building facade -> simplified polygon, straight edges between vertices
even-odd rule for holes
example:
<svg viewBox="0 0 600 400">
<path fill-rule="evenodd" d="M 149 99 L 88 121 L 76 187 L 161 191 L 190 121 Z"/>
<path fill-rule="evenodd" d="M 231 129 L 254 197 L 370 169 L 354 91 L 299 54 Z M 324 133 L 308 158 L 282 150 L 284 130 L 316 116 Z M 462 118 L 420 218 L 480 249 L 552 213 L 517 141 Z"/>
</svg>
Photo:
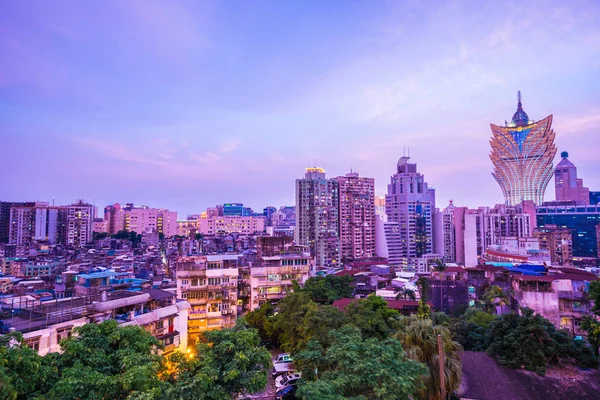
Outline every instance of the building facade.
<svg viewBox="0 0 600 400">
<path fill-rule="evenodd" d="M 456 263 L 457 258 L 456 253 L 457 244 L 456 237 L 456 225 L 454 219 L 455 210 L 456 208 L 453 204 L 452 199 L 449 204 L 445 209 L 436 211 L 435 218 L 435 236 L 434 247 L 435 253 L 439 255 L 445 263 Z"/>
<path fill-rule="evenodd" d="M 240 261 L 238 255 L 209 255 L 204 256 L 180 257 L 177 261 L 176 269 L 177 297 L 184 299 L 190 303 L 191 307 L 188 318 L 188 343 L 194 345 L 203 331 L 234 327 L 237 316 L 237 292 Z"/>
<path fill-rule="evenodd" d="M 544 228 L 548 225 L 551 225 L 563 228 L 568 228 L 572 233 L 572 252 L 574 257 L 597 258 L 598 254 L 597 225 L 600 224 L 600 205 L 564 205 L 560 206 L 542 206 L 537 208 L 537 224 L 539 228 Z"/>
<path fill-rule="evenodd" d="M 234 233 L 245 234 L 250 234 L 263 233 L 265 229 L 265 217 L 241 216 L 226 216 L 208 217 L 203 214 L 197 221 L 197 232 L 205 235 L 226 234 Z"/>
<path fill-rule="evenodd" d="M 400 247 L 390 252 L 399 252 L 402 256 L 403 267 L 411 265 L 424 255 L 433 253 L 433 216 L 435 209 L 435 190 L 429 188 L 422 174 L 417 171 L 417 163 L 408 163 L 410 157 L 405 156 L 400 158 L 397 165 L 397 171 L 391 178 L 385 201 L 387 219 L 389 223 L 397 224 L 400 236 Z"/>
<path fill-rule="evenodd" d="M 78 200 L 80 201 L 66 207 L 66 223 L 67 227 L 66 244 L 70 246 L 82 247 L 93 240 L 93 229 L 94 209 L 93 205 L 85 203 L 83 200 Z"/>
<path fill-rule="evenodd" d="M 573 260 L 572 233 L 570 229 L 558 227 L 555 225 L 548 224 L 543 227 L 539 227 L 534 230 L 532 236 L 538 239 L 540 250 L 547 250 L 550 254 L 552 265 L 561 266 L 572 266 Z"/>
<path fill-rule="evenodd" d="M 370 258 L 375 256 L 375 207 L 374 178 L 359 177 L 358 173 L 352 172 L 345 176 L 335 178 L 339 186 L 339 234 L 341 245 L 341 253 L 342 259 Z"/>
<path fill-rule="evenodd" d="M 305 179 L 296 179 L 296 220 L 295 239 L 297 244 L 306 246 L 310 249 L 310 253 L 318 266 L 332 266 L 339 265 L 341 260 L 340 251 L 339 222 L 339 183 L 334 179 L 326 179 L 324 169 L 315 167 L 306 169 Z"/>
<path fill-rule="evenodd" d="M 10 215 L 12 207 L 20 207 L 33 204 L 35 203 L 15 202 L 6 202 L 0 201 L 0 243 L 9 243 L 10 231 Z"/>
<path fill-rule="evenodd" d="M 308 280 L 313 265 L 311 256 L 306 247 L 293 245 L 293 238 L 282 236 L 268 237 L 264 236 L 257 239 L 257 261 L 250 267 L 250 304 L 250 310 L 254 310 L 267 302 L 275 302 L 283 298 L 292 291 L 294 281 L 302 285 Z"/>
<path fill-rule="evenodd" d="M 577 177 L 577 168 L 568 158 L 568 152 L 561 152 L 561 160 L 557 165 L 555 171 L 555 189 L 556 201 L 573 201 L 577 204 L 581 204 L 586 205 L 590 204 L 590 193 L 589 188 L 583 186 L 583 179 Z"/>
<path fill-rule="evenodd" d="M 9 220 L 9 244 L 20 245 L 38 242 L 47 242 L 51 244 L 60 244 L 77 247 L 82 247 L 92 241 L 93 223 L 93 206 L 82 201 L 80 201 L 68 206 L 51 206 L 46 202 L 28 203 L 22 206 L 11 207 L 11 212 Z"/>
<path fill-rule="evenodd" d="M 493 175 L 502 190 L 507 205 L 516 205 L 525 200 L 532 200 L 538 205 L 542 205 L 546 188 L 554 172 L 553 162 L 556 152 L 556 148 L 554 144 L 555 132 L 551 129 L 552 123 L 552 115 L 536 122 L 531 120 L 522 108 L 521 95 L 519 91 L 517 109 L 510 123 L 500 126 L 490 124 L 492 132 L 490 158 L 494 167 Z"/>
<path fill-rule="evenodd" d="M 177 235 L 178 231 L 177 212 L 166 209 L 152 208 L 145 206 L 135 206 L 131 203 L 126 204 L 123 208 L 118 202 L 113 205 L 105 207 L 104 212 L 104 219 L 107 220 L 107 229 L 109 234 L 115 234 L 120 231 L 134 232 L 141 234 L 149 229 L 153 229 L 166 237 Z"/>
</svg>

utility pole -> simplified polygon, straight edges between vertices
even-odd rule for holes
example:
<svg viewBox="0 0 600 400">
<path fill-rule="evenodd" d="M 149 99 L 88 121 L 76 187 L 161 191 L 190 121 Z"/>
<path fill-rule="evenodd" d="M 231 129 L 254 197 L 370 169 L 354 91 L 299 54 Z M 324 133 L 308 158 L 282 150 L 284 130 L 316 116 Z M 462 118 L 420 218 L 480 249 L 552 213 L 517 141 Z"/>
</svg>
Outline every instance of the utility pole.
<svg viewBox="0 0 600 400">
<path fill-rule="evenodd" d="M 438 345 L 439 370 L 440 378 L 440 389 L 441 399 L 444 400 L 446 397 L 445 383 L 444 376 L 444 369 L 445 363 L 444 352 L 442 344 L 442 338 L 440 333 L 437 337 Z"/>
</svg>

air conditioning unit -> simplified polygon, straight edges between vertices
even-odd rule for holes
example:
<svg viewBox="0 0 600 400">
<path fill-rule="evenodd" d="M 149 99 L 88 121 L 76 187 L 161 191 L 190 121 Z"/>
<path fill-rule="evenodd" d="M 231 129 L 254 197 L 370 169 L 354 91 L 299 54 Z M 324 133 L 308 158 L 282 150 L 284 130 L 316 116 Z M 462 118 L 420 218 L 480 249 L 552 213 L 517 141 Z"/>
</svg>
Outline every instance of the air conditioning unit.
<svg viewBox="0 0 600 400">
<path fill-rule="evenodd" d="M 224 315 L 228 314 L 229 310 L 222 310 L 222 315 Z"/>
</svg>

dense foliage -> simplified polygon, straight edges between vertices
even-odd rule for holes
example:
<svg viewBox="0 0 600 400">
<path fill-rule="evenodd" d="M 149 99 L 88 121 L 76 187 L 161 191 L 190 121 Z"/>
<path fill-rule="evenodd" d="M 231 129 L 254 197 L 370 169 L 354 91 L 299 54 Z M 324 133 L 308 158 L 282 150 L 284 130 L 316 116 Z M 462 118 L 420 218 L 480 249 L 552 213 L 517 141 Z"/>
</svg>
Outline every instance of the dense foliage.
<svg viewBox="0 0 600 400">
<path fill-rule="evenodd" d="M 206 334 L 207 343 L 201 343 L 190 353 L 193 357 L 175 353 L 168 361 L 159 355 L 160 347 L 156 339 L 143 329 L 135 326 L 120 327 L 113 319 L 99 324 L 88 324 L 75 329 L 75 335 L 61 342 L 62 352 L 50 354 L 42 357 L 23 343 L 20 334 L 0 336 L 0 399 L 145 399 L 152 400 L 177 398 L 186 399 L 226 400 L 239 393 L 246 391 L 254 392 L 264 389 L 270 362 L 270 353 L 258 345 L 260 340 L 256 331 L 242 326 Z"/>
<path fill-rule="evenodd" d="M 459 353 L 460 345 L 452 340 L 449 330 L 441 325 L 436 325 L 432 320 L 401 316 L 397 311 L 389 308 L 385 300 L 375 295 L 348 303 L 343 312 L 329 305 L 321 305 L 313 301 L 308 293 L 302 290 L 297 290 L 279 302 L 276 308 L 265 304 L 245 317 L 249 324 L 264 334 L 263 339 L 279 341 L 282 349 L 295 354 L 296 366 L 303 371 L 304 383 L 298 388 L 298 397 L 305 399 L 337 399 L 348 398 L 399 399 L 408 397 L 426 399 L 439 397 L 439 385 L 437 355 L 437 333 L 442 334 L 446 358 L 446 387 L 451 391 L 457 389 L 461 370 Z M 441 324 L 448 323 L 448 317 L 436 313 L 432 315 Z"/>
<path fill-rule="evenodd" d="M 302 289 L 303 292 L 307 293 L 312 300 L 319 303 L 329 304 L 338 299 L 352 297 L 354 288 L 350 285 L 354 278 L 351 276 L 342 276 L 328 275 L 324 277 L 313 277 L 309 278 Z"/>
<path fill-rule="evenodd" d="M 594 301 L 594 306 L 592 309 L 593 315 L 588 317 L 583 321 L 582 328 L 587 331 L 589 343 L 592 345 L 595 355 L 598 356 L 600 345 L 600 281 L 595 281 L 590 283 L 589 290 L 589 298 Z"/>
<path fill-rule="evenodd" d="M 451 332 L 444 326 L 435 324 L 431 319 L 425 319 L 413 316 L 402 319 L 400 328 L 395 335 L 402 345 L 409 358 L 426 364 L 428 373 L 422 378 L 423 384 L 419 391 L 420 398 L 435 400 L 441 398 L 441 385 L 439 373 L 440 369 L 440 360 L 438 354 L 438 335 L 441 335 L 444 352 L 444 374 L 445 388 L 451 393 L 459 388 L 461 373 L 460 353 L 462 349 L 459 343 L 453 340 Z"/>
<path fill-rule="evenodd" d="M 260 339 L 255 330 L 246 329 L 243 325 L 239 324 L 231 329 L 209 331 L 204 334 L 204 339 L 208 342 L 199 342 L 188 356 L 177 353 L 170 357 L 169 362 L 173 372 L 169 378 L 168 398 L 203 400 L 224 400 L 231 399 L 232 395 L 257 392 L 265 388 L 267 381 L 267 373 L 271 365 L 270 354 L 265 348 L 259 346 Z"/>
<path fill-rule="evenodd" d="M 566 364 L 578 364 L 584 367 L 593 367 L 597 366 L 597 361 L 590 348 L 580 341 L 575 341 L 567 332 L 556 329 L 554 325 L 540 315 L 535 315 L 532 309 L 522 309 L 522 315 L 511 313 L 503 315 L 491 323 L 486 334 L 487 352 L 497 358 L 500 363 L 512 368 L 524 368 L 543 375 L 549 365 Z"/>
<path fill-rule="evenodd" d="M 583 340 L 574 340 L 570 333 L 558 329 L 549 321 L 540 315 L 534 314 L 532 309 L 523 308 L 520 315 L 516 313 L 509 313 L 499 316 L 493 315 L 480 310 L 470 309 L 459 317 L 451 320 L 448 325 L 457 341 L 463 345 L 466 350 L 481 351 L 486 351 L 504 365 L 511 368 L 518 369 L 523 368 L 543 375 L 549 366 L 570 364 L 585 367 L 597 367 L 597 359 L 592 348 Z"/>
<path fill-rule="evenodd" d="M 424 364 L 408 359 L 399 341 L 391 338 L 380 340 L 374 338 L 364 339 L 358 328 L 347 325 L 338 330 L 330 331 L 330 345 L 325 349 L 317 340 L 311 340 L 305 349 L 296 355 L 296 362 L 302 369 L 306 382 L 299 389 L 297 395 L 304 399 L 316 399 L 329 400 L 349 398 L 387 399 L 385 400 L 407 399 L 422 386 L 421 378 L 427 371 Z"/>
</svg>

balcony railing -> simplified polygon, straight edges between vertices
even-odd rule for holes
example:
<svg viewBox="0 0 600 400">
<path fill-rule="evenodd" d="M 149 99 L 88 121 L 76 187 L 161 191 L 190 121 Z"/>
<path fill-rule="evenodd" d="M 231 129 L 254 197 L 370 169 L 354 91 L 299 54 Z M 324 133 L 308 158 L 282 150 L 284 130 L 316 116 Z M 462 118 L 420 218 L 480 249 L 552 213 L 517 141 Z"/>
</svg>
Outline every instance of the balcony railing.
<svg viewBox="0 0 600 400">
<path fill-rule="evenodd" d="M 564 299 L 571 299 L 580 300 L 587 299 L 587 293 L 580 291 L 557 291 L 558 297 Z"/>
</svg>

